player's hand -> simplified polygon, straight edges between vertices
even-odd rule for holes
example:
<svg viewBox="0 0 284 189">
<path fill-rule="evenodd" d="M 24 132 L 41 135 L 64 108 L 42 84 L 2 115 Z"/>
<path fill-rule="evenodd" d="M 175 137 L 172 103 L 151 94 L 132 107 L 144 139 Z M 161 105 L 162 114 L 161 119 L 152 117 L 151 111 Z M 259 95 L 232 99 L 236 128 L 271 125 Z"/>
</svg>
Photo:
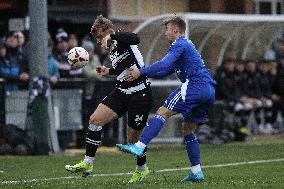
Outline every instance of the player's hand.
<svg viewBox="0 0 284 189">
<path fill-rule="evenodd" d="M 130 82 L 136 79 L 140 76 L 140 72 L 138 68 L 130 68 L 129 70 L 128 68 L 128 73 L 129 74 L 125 75 L 124 80 L 125 80 L 129 82 Z"/>
<path fill-rule="evenodd" d="M 109 68 L 108 68 L 104 66 L 97 66 L 96 69 L 97 73 L 102 76 L 105 76 L 109 74 Z"/>
</svg>

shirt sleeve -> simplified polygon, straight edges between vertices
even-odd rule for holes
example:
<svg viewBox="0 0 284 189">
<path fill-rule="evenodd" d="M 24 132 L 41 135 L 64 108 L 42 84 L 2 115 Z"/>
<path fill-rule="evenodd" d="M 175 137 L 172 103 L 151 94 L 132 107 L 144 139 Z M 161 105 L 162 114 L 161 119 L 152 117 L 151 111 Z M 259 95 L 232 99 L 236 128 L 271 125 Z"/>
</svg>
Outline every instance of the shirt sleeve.
<svg viewBox="0 0 284 189">
<path fill-rule="evenodd" d="M 119 31 L 119 32 L 114 33 L 116 34 L 111 34 L 111 39 L 116 40 L 119 42 L 123 43 L 127 45 L 136 45 L 140 43 L 140 39 L 137 34 L 133 33 L 131 33 L 123 31 Z"/>
<path fill-rule="evenodd" d="M 113 68 L 109 68 L 109 75 L 118 75 L 117 70 Z"/>
<path fill-rule="evenodd" d="M 149 77 L 153 77 L 158 76 L 164 77 L 174 72 L 175 67 L 175 63 L 179 58 L 181 55 L 183 51 L 183 47 L 179 45 L 176 45 L 176 47 L 171 47 L 167 55 L 161 60 L 154 63 L 147 67 L 144 67 L 140 69 L 140 74 L 142 75 L 146 75 Z"/>
</svg>

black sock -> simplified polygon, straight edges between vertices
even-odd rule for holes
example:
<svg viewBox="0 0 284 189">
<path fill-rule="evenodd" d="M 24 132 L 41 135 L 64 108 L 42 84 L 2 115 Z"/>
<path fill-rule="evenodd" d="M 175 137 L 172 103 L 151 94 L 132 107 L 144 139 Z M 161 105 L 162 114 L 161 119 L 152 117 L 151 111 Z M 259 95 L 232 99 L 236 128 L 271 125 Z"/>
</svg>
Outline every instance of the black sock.
<svg viewBox="0 0 284 189">
<path fill-rule="evenodd" d="M 100 127 L 100 129 L 93 129 L 89 127 L 86 138 L 86 156 L 92 157 L 96 157 L 95 156 L 97 149 L 101 142 L 102 128 Z M 99 127 L 95 127 L 98 128 L 99 128 Z"/>
<path fill-rule="evenodd" d="M 137 157 L 137 166 L 141 166 L 145 164 L 146 162 L 146 157 L 147 147 L 146 147 L 143 152 L 143 156 L 139 157 Z"/>
</svg>

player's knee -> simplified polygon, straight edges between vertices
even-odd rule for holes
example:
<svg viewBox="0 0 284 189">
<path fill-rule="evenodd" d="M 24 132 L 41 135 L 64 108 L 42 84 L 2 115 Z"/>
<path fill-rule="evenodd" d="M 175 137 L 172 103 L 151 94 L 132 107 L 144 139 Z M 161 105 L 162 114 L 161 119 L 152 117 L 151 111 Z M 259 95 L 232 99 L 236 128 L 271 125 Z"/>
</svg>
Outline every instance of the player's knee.
<svg viewBox="0 0 284 189">
<path fill-rule="evenodd" d="M 182 128 L 184 136 L 192 133 L 195 132 L 196 128 L 197 130 L 198 124 L 196 123 L 183 123 Z"/>
<path fill-rule="evenodd" d="M 89 120 L 89 124 L 95 124 L 93 125 L 103 126 L 104 124 L 103 120 L 99 118 L 99 117 L 94 114 L 92 115 L 91 115 Z"/>
<path fill-rule="evenodd" d="M 163 116 L 166 120 L 167 119 L 173 115 L 172 111 L 171 111 L 168 109 L 164 107 L 160 107 L 157 112 L 156 114 Z"/>
</svg>

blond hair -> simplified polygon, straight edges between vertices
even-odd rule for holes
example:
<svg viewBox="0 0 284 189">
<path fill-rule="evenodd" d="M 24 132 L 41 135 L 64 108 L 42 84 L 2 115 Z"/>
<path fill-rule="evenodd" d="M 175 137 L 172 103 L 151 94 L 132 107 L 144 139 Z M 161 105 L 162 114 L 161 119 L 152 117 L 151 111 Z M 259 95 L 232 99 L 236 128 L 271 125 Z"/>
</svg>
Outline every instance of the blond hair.
<svg viewBox="0 0 284 189">
<path fill-rule="evenodd" d="M 96 38 L 100 37 L 99 36 L 100 32 L 103 32 L 107 30 L 113 26 L 112 22 L 110 20 L 106 18 L 101 15 L 97 16 L 91 28 L 91 29 L 90 33 Z"/>
<path fill-rule="evenodd" d="M 170 23 L 176 26 L 180 29 L 180 32 L 184 33 L 186 29 L 186 24 L 185 22 L 181 17 L 177 16 L 172 16 L 174 17 L 170 17 L 166 19 L 162 22 L 162 25 L 166 25 L 165 26 Z"/>
</svg>

